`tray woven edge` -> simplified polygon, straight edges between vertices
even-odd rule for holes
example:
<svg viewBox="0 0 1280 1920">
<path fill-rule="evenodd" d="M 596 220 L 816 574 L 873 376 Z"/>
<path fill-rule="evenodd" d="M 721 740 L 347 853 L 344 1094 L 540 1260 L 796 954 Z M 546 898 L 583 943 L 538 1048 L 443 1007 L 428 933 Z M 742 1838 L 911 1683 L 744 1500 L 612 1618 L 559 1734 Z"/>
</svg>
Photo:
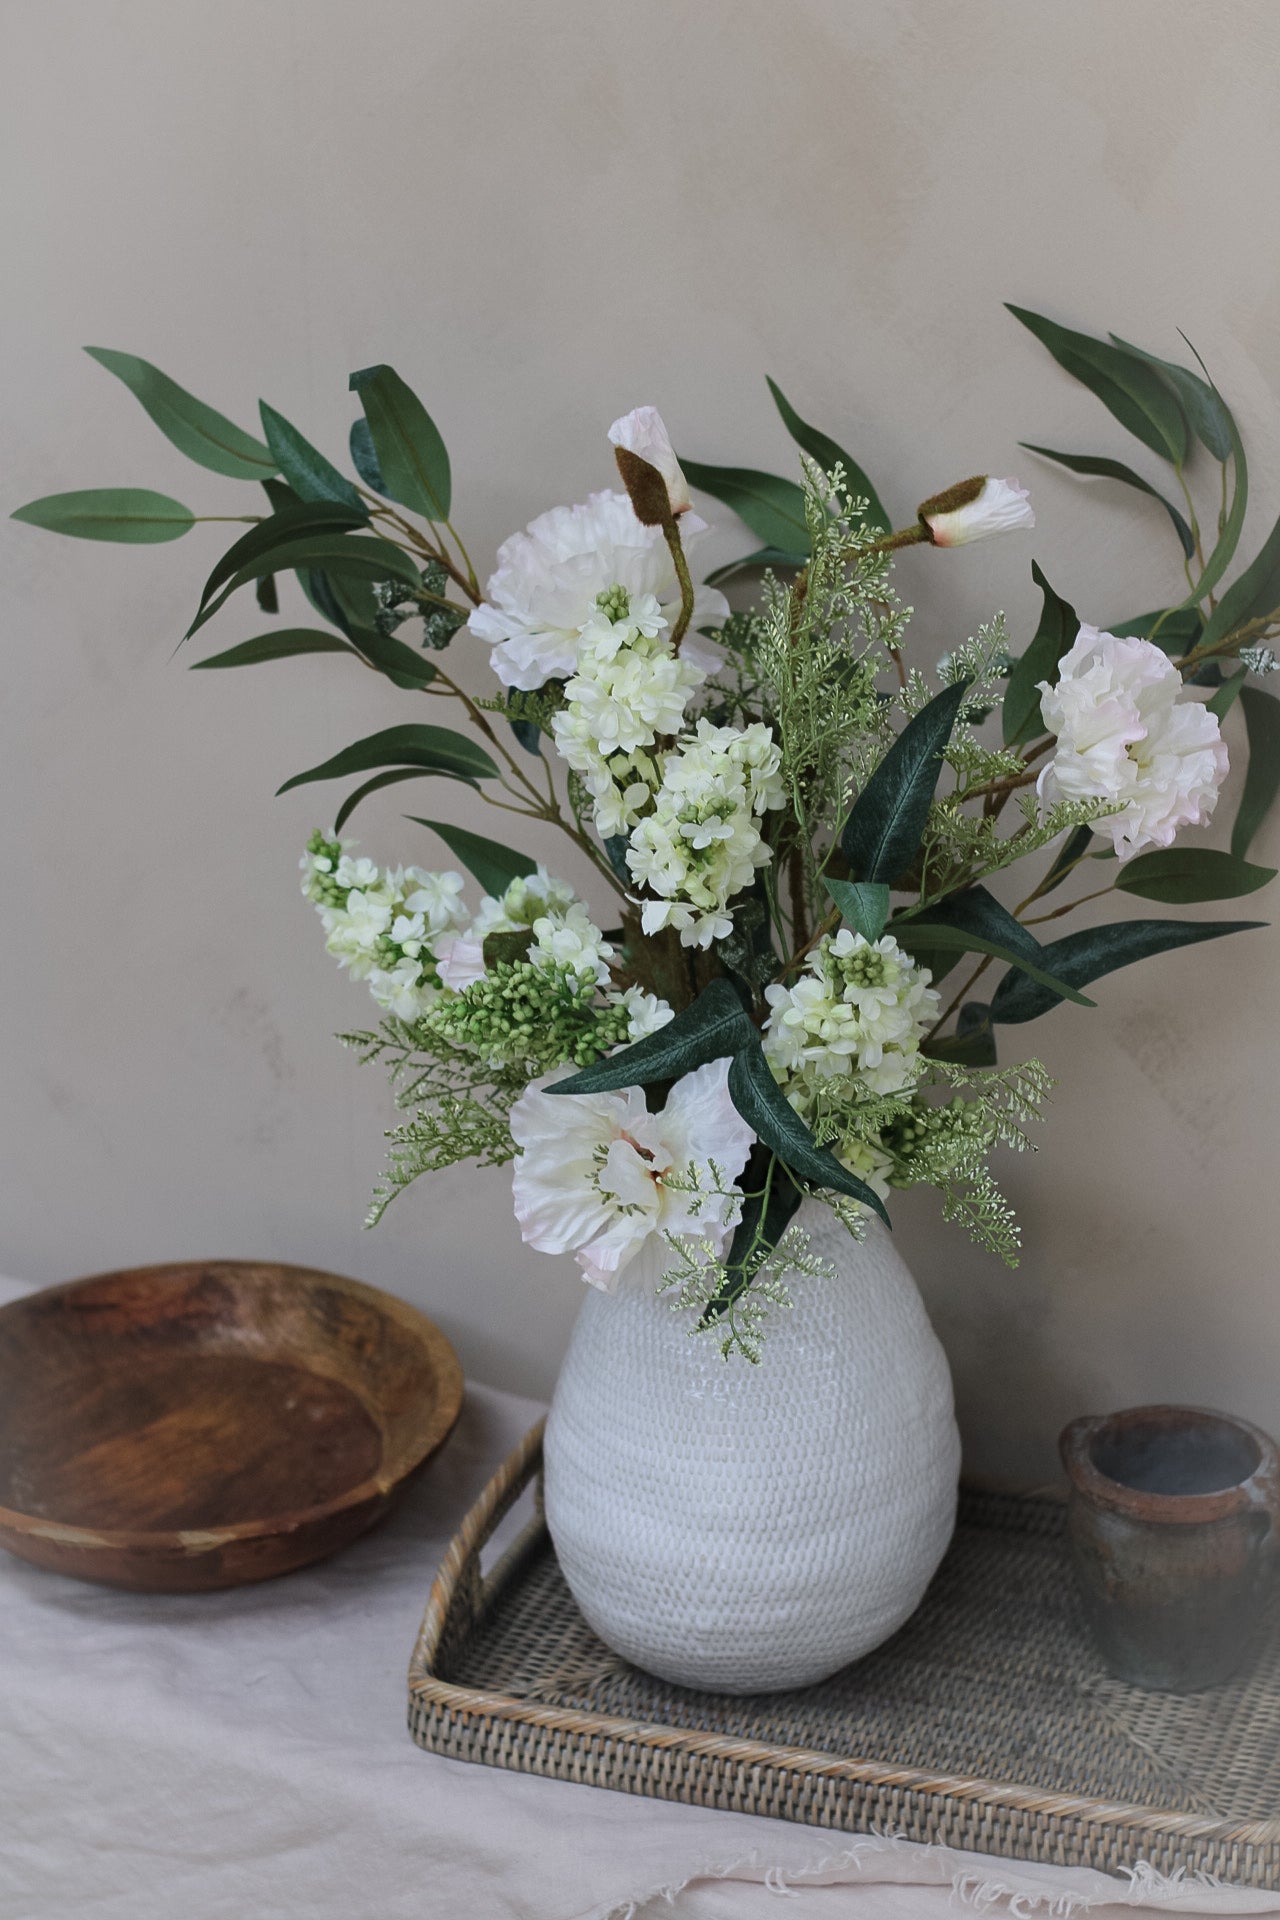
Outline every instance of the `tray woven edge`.
<svg viewBox="0 0 1280 1920">
<path fill-rule="evenodd" d="M 472 1629 L 546 1532 L 540 1501 L 535 1516 L 486 1578 L 481 1572 L 480 1553 L 499 1523 L 541 1468 L 544 1421 L 539 1421 L 495 1471 L 448 1548 L 430 1593 L 408 1671 L 410 1733 L 419 1746 L 449 1757 L 722 1810 L 754 1813 L 847 1832 L 889 1831 L 914 1841 L 1062 1866 L 1089 1866 L 1114 1873 L 1146 1864 L 1165 1874 L 1186 1871 L 1214 1874 L 1236 1885 L 1280 1889 L 1280 1820 L 1237 1822 L 982 1779 L 939 1774 L 526 1701 L 449 1682 L 435 1670 L 442 1656 Z"/>
</svg>

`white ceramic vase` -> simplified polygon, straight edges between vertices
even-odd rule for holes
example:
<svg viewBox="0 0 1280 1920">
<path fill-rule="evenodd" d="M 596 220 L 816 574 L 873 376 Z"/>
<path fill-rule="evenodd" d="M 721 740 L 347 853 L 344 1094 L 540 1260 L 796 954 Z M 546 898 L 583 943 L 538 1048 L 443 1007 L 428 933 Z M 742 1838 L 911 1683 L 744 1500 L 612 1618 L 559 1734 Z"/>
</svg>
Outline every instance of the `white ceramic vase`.
<svg viewBox="0 0 1280 1920">
<path fill-rule="evenodd" d="M 736 1693 L 765 1692 L 815 1683 L 882 1643 L 914 1612 L 954 1530 L 959 1451 L 948 1366 L 913 1279 L 878 1221 L 859 1245 L 820 1203 L 809 1200 L 796 1217 L 835 1276 L 789 1278 L 795 1309 L 771 1312 L 760 1365 L 721 1358 L 714 1337 L 689 1337 L 688 1316 L 674 1313 L 655 1289 L 669 1258 L 657 1237 L 623 1274 L 617 1294 L 589 1293 L 582 1306 L 548 1419 L 545 1447 L 546 1517 L 564 1575 L 587 1621 L 607 1644 L 633 1663 L 680 1685 Z"/>
</svg>

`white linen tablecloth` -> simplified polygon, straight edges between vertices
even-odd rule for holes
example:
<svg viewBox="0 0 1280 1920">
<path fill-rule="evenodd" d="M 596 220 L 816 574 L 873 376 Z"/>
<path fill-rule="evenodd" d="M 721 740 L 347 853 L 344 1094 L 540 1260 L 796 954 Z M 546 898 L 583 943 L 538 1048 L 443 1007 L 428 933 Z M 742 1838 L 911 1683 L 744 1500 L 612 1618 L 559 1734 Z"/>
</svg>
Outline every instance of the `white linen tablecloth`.
<svg viewBox="0 0 1280 1920">
<path fill-rule="evenodd" d="M 0 1553 L 0 1920 L 420 1920 L 656 1920 L 656 1916 L 851 1916 L 853 1920 L 920 1920 L 946 1912 L 1116 1917 L 1154 1906 L 1184 1916 L 1280 1913 L 1280 1896 L 1020 1865 L 893 1841 L 842 1836 L 761 1818 L 694 1809 L 441 1759 L 415 1748 L 406 1730 L 406 1666 L 439 1555 L 490 1473 L 541 1410 L 531 1402 L 473 1386 L 454 1434 L 396 1516 L 335 1559 L 277 1581 L 204 1596 L 135 1596 L 54 1576 Z M 0 1281 L 0 1302 L 24 1290 Z"/>
</svg>

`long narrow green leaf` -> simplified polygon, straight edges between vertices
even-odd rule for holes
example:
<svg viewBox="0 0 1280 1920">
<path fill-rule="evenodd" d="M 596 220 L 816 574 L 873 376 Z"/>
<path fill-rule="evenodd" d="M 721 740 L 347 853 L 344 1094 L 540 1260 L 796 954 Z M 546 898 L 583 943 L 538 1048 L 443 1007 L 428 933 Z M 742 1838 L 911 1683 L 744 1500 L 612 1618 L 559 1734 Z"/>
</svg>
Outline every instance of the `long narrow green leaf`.
<svg viewBox="0 0 1280 1920">
<path fill-rule="evenodd" d="M 758 1036 L 734 988 L 722 977 L 711 981 L 691 1005 L 681 1010 L 665 1027 L 545 1090 L 554 1094 L 595 1093 L 679 1078 L 696 1068 L 732 1054 L 745 1045 L 758 1044 Z"/>
<path fill-rule="evenodd" d="M 970 681 L 964 679 L 945 689 L 909 722 L 863 788 L 845 823 L 840 841 L 854 878 L 863 881 L 878 881 L 892 885 L 907 868 L 918 850 L 939 776 L 943 754 Z"/>
<path fill-rule="evenodd" d="M 1231 853 L 1240 859 L 1245 855 L 1280 791 L 1280 701 L 1260 688 L 1245 686 L 1239 698 L 1245 721 L 1249 751 L 1244 787 L 1231 838 Z"/>
<path fill-rule="evenodd" d="M 1205 623 L 1201 644 L 1208 647 L 1223 639 L 1245 623 L 1280 611 L 1280 519 L 1278 519 L 1262 548 L 1253 561 L 1225 592 Z"/>
<path fill-rule="evenodd" d="M 1060 365 L 1098 397 L 1120 423 L 1159 456 L 1176 464 L 1186 459 L 1189 431 L 1179 401 L 1155 371 L 1111 343 L 1065 327 L 1031 311 L 1006 302 L 1008 310 L 1047 348 Z"/>
<path fill-rule="evenodd" d="M 1173 386 L 1192 429 L 1213 456 L 1221 462 L 1226 460 L 1231 450 L 1231 430 L 1233 423 L 1229 410 L 1213 386 L 1194 372 L 1153 354 L 1123 339 L 1113 332 L 1110 337 L 1117 347 L 1151 366 Z"/>
<path fill-rule="evenodd" d="M 1079 987 L 1155 954 L 1260 927 L 1263 922 L 1206 922 L 1163 920 L 1136 920 L 1091 927 L 1044 946 L 1040 952 L 1045 969 Z M 1061 993 L 1031 979 L 1025 972 L 1011 972 L 1003 977 L 990 1004 L 993 1023 L 1014 1024 L 1037 1018 L 1061 1001 Z"/>
<path fill-rule="evenodd" d="M 132 354 L 88 346 L 85 351 L 126 385 L 167 439 L 191 460 L 215 472 L 237 478 L 259 480 L 276 472 L 276 463 L 268 447 L 199 400 L 150 363 Z"/>
<path fill-rule="evenodd" d="M 259 401 L 259 410 L 268 446 L 285 478 L 304 502 L 330 501 L 348 506 L 363 520 L 368 520 L 368 512 L 355 488 L 329 460 L 322 454 L 281 414 L 264 401 Z"/>
<path fill-rule="evenodd" d="M 1249 492 L 1247 461 L 1241 439 L 1233 417 L 1227 414 L 1232 446 L 1233 488 L 1231 505 L 1219 536 L 1194 587 L 1180 604 L 1181 608 L 1198 606 L 1214 590 L 1234 557 L 1243 527 Z"/>
<path fill-rule="evenodd" d="M 42 497 L 12 512 L 11 519 L 77 538 L 138 544 L 162 543 L 183 536 L 195 522 L 191 510 L 170 497 L 145 489 L 106 488 L 74 491 Z"/>
<path fill-rule="evenodd" d="M 294 628 L 280 630 L 256 636 L 218 654 L 190 663 L 193 670 L 230 668 L 265 663 L 274 660 L 308 654 L 353 652 L 341 636 L 318 629 Z"/>
<path fill-rule="evenodd" d="M 889 886 L 881 882 L 847 882 L 831 879 L 825 882 L 826 889 L 847 924 L 872 944 L 881 937 L 889 914 L 891 895 Z"/>
<path fill-rule="evenodd" d="M 342 533 L 326 534 L 318 533 L 285 542 L 237 568 L 219 594 L 203 606 L 187 631 L 188 638 L 210 619 L 240 587 L 268 572 L 319 570 L 334 576 L 347 573 L 367 580 L 396 580 L 416 588 L 420 584 L 418 570 L 401 550 L 376 537 Z"/>
<path fill-rule="evenodd" d="M 822 1188 L 842 1193 L 873 1210 L 888 1226 L 892 1225 L 882 1200 L 871 1188 L 843 1167 L 828 1147 L 820 1146 L 778 1087 L 753 1028 L 751 1040 L 735 1053 L 728 1074 L 728 1092 L 737 1111 L 761 1140 L 796 1174 Z"/>
<path fill-rule="evenodd" d="M 416 767 L 397 768 L 377 774 L 346 797 L 335 817 L 333 832 L 338 835 L 351 815 L 362 802 L 374 792 L 408 780 L 428 778 L 433 776 L 433 769 Z"/>
<path fill-rule="evenodd" d="M 362 417 L 352 423 L 349 435 L 349 449 L 353 464 L 361 480 L 374 492 L 384 497 L 389 497 L 378 461 L 367 419 Z"/>
<path fill-rule="evenodd" d="M 381 492 L 434 522 L 447 521 L 451 503 L 451 472 L 447 451 L 437 428 L 416 394 L 389 365 L 382 364 L 351 373 L 349 386 L 358 396 L 364 410 L 383 485 Z"/>
<path fill-rule="evenodd" d="M 450 823 L 417 816 L 405 816 L 435 832 L 480 884 L 487 894 L 501 896 L 513 880 L 536 872 L 536 861 L 517 850 Z"/>
<path fill-rule="evenodd" d="M 277 791 L 279 795 L 301 785 L 385 767 L 418 768 L 475 784 L 478 779 L 499 777 L 497 767 L 482 747 L 452 730 L 424 724 L 407 724 L 388 728 L 360 740 L 322 763 L 288 779 Z"/>
<path fill-rule="evenodd" d="M 1037 563 L 1032 561 L 1032 576 L 1043 595 L 1042 611 L 1035 635 L 1010 672 L 1002 712 L 1003 739 L 1006 746 L 1018 745 L 1032 736 L 1042 727 L 1040 682 L 1057 683 L 1059 662 L 1077 638 L 1080 624 L 1074 607 L 1060 597 L 1050 585 Z"/>
<path fill-rule="evenodd" d="M 918 916 L 893 921 L 890 929 L 899 943 L 913 953 L 918 945 L 924 949 L 983 953 L 1002 960 L 1060 996 L 1085 1006 L 1095 1005 L 1069 982 L 1055 975 L 1043 962 L 1044 952 L 1032 934 L 979 885 L 944 899 Z"/>
<path fill-rule="evenodd" d="M 810 548 L 802 488 L 793 481 L 755 470 L 722 467 L 681 459 L 681 464 L 689 484 L 721 501 L 737 515 L 766 547 L 788 552 L 802 552 L 807 558 Z"/>
<path fill-rule="evenodd" d="M 1222 684 L 1210 700 L 1206 702 L 1206 709 L 1213 714 L 1221 723 L 1243 690 L 1248 672 L 1247 666 L 1241 665 L 1230 675 L 1223 680 Z"/>
<path fill-rule="evenodd" d="M 1141 854 L 1121 865 L 1114 884 L 1118 889 L 1141 897 L 1171 904 L 1180 904 L 1237 897 L 1254 892 L 1275 878 L 1276 870 L 1248 863 L 1230 853 L 1206 848 L 1177 846 Z"/>
<path fill-rule="evenodd" d="M 858 524 L 889 533 L 892 524 L 865 470 L 829 436 L 801 419 L 773 379 L 766 376 L 770 391 L 785 425 L 793 440 L 828 474 L 838 464 L 843 465 L 850 493 L 864 497 L 868 505 Z"/>
<path fill-rule="evenodd" d="M 287 543 L 315 533 L 326 534 L 350 530 L 363 525 L 366 517 L 358 502 L 355 510 L 344 504 L 326 501 L 300 502 L 285 505 L 252 527 L 232 544 L 216 563 L 202 590 L 199 604 L 202 609 L 218 590 L 249 562 Z"/>
<path fill-rule="evenodd" d="M 348 633 L 351 646 L 369 664 L 403 689 L 420 689 L 430 684 L 437 676 L 437 670 L 426 657 L 392 635 L 383 634 L 375 628 L 349 625 Z"/>
<path fill-rule="evenodd" d="M 1058 888 L 1077 864 L 1088 852 L 1093 830 L 1089 824 L 1082 824 L 1071 833 L 1061 847 L 1047 873 L 1039 891 L 1041 898 Z"/>
<path fill-rule="evenodd" d="M 1123 463 L 1107 458 L 1072 454 L 1021 441 L 1022 446 L 1078 474 L 1113 479 L 1131 487 L 1158 501 L 1170 517 L 1186 557 L 1190 558 L 1195 552 L 1194 538 L 1187 520 L 1175 505 L 1133 469 Z"/>
<path fill-rule="evenodd" d="M 741 1216 L 725 1260 L 727 1279 L 702 1313 L 698 1326 L 707 1328 L 721 1318 L 746 1289 L 764 1259 L 776 1247 L 804 1197 L 798 1184 L 778 1171 L 777 1156 L 758 1144 L 753 1150 L 740 1183 L 744 1190 Z"/>
<path fill-rule="evenodd" d="M 1109 621 L 1106 629 L 1118 637 L 1136 637 L 1150 639 L 1173 657 L 1179 657 L 1197 644 L 1202 632 L 1202 623 L 1198 609 L 1194 607 L 1178 607 L 1171 609 L 1156 609 L 1121 622 Z"/>
</svg>

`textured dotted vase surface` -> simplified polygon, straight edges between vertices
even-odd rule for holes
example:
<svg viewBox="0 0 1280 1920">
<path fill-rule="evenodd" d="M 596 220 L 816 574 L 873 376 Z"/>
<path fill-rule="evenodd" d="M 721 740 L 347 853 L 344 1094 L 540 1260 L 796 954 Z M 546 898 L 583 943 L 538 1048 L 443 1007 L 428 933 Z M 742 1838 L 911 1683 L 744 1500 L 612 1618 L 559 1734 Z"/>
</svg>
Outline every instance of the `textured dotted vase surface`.
<svg viewBox="0 0 1280 1920">
<path fill-rule="evenodd" d="M 820 1203 L 806 1200 L 797 1219 L 835 1272 L 832 1278 L 789 1277 L 795 1308 L 771 1312 L 760 1365 L 722 1360 L 714 1338 L 689 1338 L 688 1320 L 655 1294 L 668 1252 L 656 1237 L 624 1273 L 614 1296 L 592 1291 L 583 1303 L 548 1419 L 545 1447 L 546 1517 L 563 1573 L 586 1620 L 608 1645 L 638 1666 L 679 1685 L 742 1693 L 788 1689 L 821 1680 L 887 1639 L 916 1609 L 953 1533 L 960 1452 L 948 1366 L 911 1275 L 877 1221 L 859 1245 Z"/>
</svg>

